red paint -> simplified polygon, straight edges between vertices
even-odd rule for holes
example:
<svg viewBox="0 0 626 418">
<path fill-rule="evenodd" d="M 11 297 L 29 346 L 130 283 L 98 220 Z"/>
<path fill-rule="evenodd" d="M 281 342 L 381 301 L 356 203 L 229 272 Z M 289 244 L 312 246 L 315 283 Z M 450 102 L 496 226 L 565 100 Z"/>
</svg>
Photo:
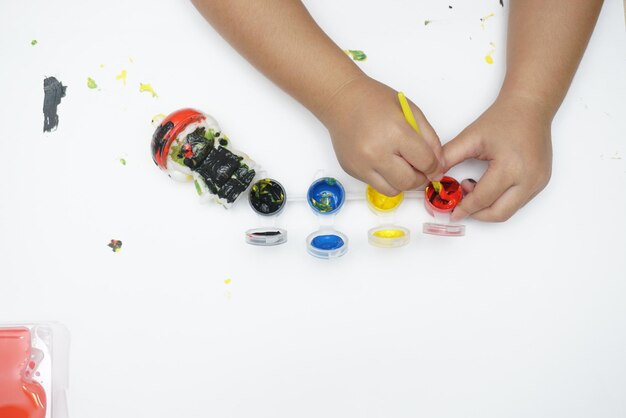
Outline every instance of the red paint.
<svg viewBox="0 0 626 418">
<path fill-rule="evenodd" d="M 206 118 L 204 114 L 194 109 L 186 108 L 174 112 L 169 115 L 161 122 L 160 127 L 164 126 L 171 121 L 175 126 L 164 135 L 162 142 L 163 142 L 162 147 L 155 143 L 155 138 L 153 137 L 152 143 L 153 159 L 161 169 L 166 170 L 167 168 L 167 158 L 172 143 L 177 137 L 189 124 L 199 122 Z"/>
<path fill-rule="evenodd" d="M 26 367 L 33 369 L 37 366 L 31 360 L 31 336 L 28 328 L 0 328 L 0 418 L 44 418 L 46 414 L 46 393 L 40 384 L 25 376 Z M 32 362 L 33 367 L 29 367 Z"/>
<path fill-rule="evenodd" d="M 444 212 L 451 212 L 463 198 L 463 193 L 459 183 L 454 179 L 448 176 L 444 176 L 441 181 L 442 188 L 439 194 L 436 192 L 431 183 L 428 184 L 425 190 L 425 204 L 428 211 L 431 215 L 433 211 Z"/>
</svg>

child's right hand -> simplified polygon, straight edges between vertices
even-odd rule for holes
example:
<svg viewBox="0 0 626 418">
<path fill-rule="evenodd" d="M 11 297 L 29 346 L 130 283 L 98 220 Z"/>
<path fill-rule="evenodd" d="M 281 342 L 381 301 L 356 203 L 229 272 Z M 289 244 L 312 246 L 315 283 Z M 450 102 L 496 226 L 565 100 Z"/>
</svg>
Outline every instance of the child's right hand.
<svg viewBox="0 0 626 418">
<path fill-rule="evenodd" d="M 369 184 L 381 193 L 390 196 L 396 195 L 401 191 L 416 189 L 428 180 L 439 180 L 443 174 L 444 166 L 442 149 L 439 138 L 420 110 L 410 101 L 411 108 L 423 136 L 415 132 L 404 118 L 397 96 L 397 92 L 381 83 L 364 75 L 349 82 L 338 91 L 322 113 L 320 119 L 328 128 L 339 163 L 348 174 Z"/>
</svg>

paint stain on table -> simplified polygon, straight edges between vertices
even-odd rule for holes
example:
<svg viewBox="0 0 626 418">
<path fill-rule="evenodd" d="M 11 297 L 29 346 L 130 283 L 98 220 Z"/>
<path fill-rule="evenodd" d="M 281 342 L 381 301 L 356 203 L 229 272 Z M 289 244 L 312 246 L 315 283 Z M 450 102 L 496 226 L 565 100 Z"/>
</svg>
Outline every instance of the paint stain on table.
<svg viewBox="0 0 626 418">
<path fill-rule="evenodd" d="M 95 89 L 98 87 L 97 84 L 93 78 L 89 77 L 87 79 L 87 87 L 90 89 Z"/>
<path fill-rule="evenodd" d="M 493 53 L 495 53 L 495 45 L 492 41 L 490 44 L 491 49 L 490 50 L 484 58 L 485 62 L 490 65 L 494 63 L 493 57 Z"/>
<path fill-rule="evenodd" d="M 61 103 L 61 99 L 66 95 L 67 86 L 65 86 L 58 80 L 54 77 L 48 77 L 44 79 L 44 101 L 43 105 L 44 123 L 43 132 L 50 132 L 54 130 L 58 127 L 59 119 L 57 112 L 58 105 Z"/>
<path fill-rule="evenodd" d="M 140 83 L 140 86 L 139 91 L 142 92 L 147 92 L 151 93 L 153 98 L 157 98 L 158 96 L 151 85 L 152 84 L 144 83 Z"/>
<path fill-rule="evenodd" d="M 124 86 L 126 85 L 127 73 L 128 72 L 124 69 L 122 70 L 121 70 L 120 74 L 116 76 L 116 79 L 122 81 Z"/>
<path fill-rule="evenodd" d="M 118 253 L 121 251 L 122 245 L 122 241 L 120 240 L 111 239 L 110 243 L 108 245 L 112 250 L 113 252 Z"/>
</svg>

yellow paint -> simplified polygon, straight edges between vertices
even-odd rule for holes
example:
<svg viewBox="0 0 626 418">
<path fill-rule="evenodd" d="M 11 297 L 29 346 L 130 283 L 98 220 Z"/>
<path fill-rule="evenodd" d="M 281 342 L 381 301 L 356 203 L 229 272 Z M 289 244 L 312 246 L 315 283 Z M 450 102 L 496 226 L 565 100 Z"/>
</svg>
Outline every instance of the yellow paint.
<svg viewBox="0 0 626 418">
<path fill-rule="evenodd" d="M 381 238 L 391 239 L 404 237 L 406 234 L 403 230 L 397 229 L 382 229 L 384 230 L 379 230 L 373 233 L 374 236 Z"/>
<path fill-rule="evenodd" d="M 100 68 L 104 68 L 106 66 L 104 64 L 100 64 L 99 66 Z"/>
<path fill-rule="evenodd" d="M 225 279 L 224 282 L 225 284 L 229 284 L 231 283 L 231 279 L 229 278 Z"/>
<path fill-rule="evenodd" d="M 140 86 L 139 91 L 142 92 L 149 92 L 151 93 L 153 98 L 157 98 L 158 96 L 151 85 L 152 84 L 144 83 L 140 83 Z"/>
<path fill-rule="evenodd" d="M 134 61 L 132 57 L 128 57 L 128 59 L 131 64 L 135 62 Z"/>
<path fill-rule="evenodd" d="M 406 120 L 419 135 L 422 136 L 421 132 L 412 112 L 409 104 L 405 96 L 402 92 L 398 92 L 398 97 L 401 107 L 403 113 Z M 440 182 L 432 182 L 435 190 L 440 191 L 442 186 Z"/>
<path fill-rule="evenodd" d="M 405 194 L 401 193 L 396 196 L 390 197 L 376 191 L 372 186 L 368 185 L 367 187 L 366 194 L 367 201 L 374 210 L 382 212 L 386 212 L 391 211 L 398 207 L 403 200 Z"/>
<path fill-rule="evenodd" d="M 495 14 L 493 12 L 488 15 L 481 18 L 480 17 L 481 25 L 481 26 L 484 31 L 485 27 L 485 22 L 490 18 L 495 16 Z"/>
<path fill-rule="evenodd" d="M 490 44 L 490 46 L 491 48 L 487 55 L 484 58 L 486 63 L 492 65 L 494 62 L 492 55 L 494 52 L 495 54 L 495 45 L 492 41 Z"/>
<path fill-rule="evenodd" d="M 124 86 L 126 85 L 127 73 L 127 72 L 124 68 L 120 73 L 120 74 L 116 76 L 117 81 L 118 80 L 122 80 Z"/>
</svg>

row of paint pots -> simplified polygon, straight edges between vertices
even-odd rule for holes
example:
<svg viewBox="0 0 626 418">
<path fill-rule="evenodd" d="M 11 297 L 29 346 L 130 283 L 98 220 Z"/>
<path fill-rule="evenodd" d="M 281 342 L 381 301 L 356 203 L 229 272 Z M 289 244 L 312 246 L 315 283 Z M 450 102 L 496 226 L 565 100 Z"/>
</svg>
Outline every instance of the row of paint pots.
<svg viewBox="0 0 626 418">
<path fill-rule="evenodd" d="M 348 239 L 346 235 L 333 228 L 333 218 L 344 204 L 346 196 L 345 189 L 337 179 L 330 177 L 322 177 L 315 180 L 308 189 L 306 199 L 313 212 L 319 216 L 320 228 L 308 236 L 306 242 L 308 252 L 315 257 L 328 259 L 342 256 L 348 249 Z M 425 223 L 423 229 L 425 233 L 447 236 L 464 236 L 465 226 L 449 223 L 449 215 L 464 195 L 458 182 L 450 177 L 444 177 L 440 182 L 439 192 L 430 183 L 425 190 L 425 207 L 434 219 L 434 222 Z M 405 227 L 394 225 L 388 215 L 397 209 L 404 199 L 404 193 L 392 197 L 383 195 L 368 185 L 366 192 L 366 199 L 370 208 L 387 222 L 368 230 L 368 242 L 374 246 L 390 248 L 403 246 L 410 241 L 410 231 Z M 256 213 L 265 217 L 277 216 L 283 209 L 287 198 L 285 190 L 279 182 L 269 178 L 258 180 L 252 187 L 249 194 L 249 204 Z M 248 244 L 268 246 L 281 244 L 287 242 L 287 230 L 272 226 L 252 229 L 246 232 L 246 240 Z"/>
</svg>

